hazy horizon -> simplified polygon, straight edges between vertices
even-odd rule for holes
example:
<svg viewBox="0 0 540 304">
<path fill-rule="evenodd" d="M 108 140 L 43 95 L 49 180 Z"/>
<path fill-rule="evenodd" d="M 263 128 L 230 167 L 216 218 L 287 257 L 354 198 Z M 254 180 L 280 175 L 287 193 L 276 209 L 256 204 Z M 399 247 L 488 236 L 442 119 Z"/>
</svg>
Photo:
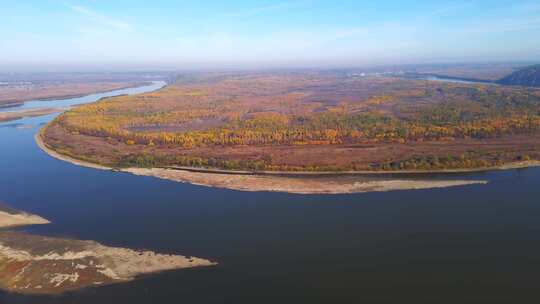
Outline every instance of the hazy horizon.
<svg viewBox="0 0 540 304">
<path fill-rule="evenodd" d="M 486 62 L 540 62 L 540 1 L 437 1 L 412 1 L 406 4 L 395 0 L 372 3 L 356 1 L 312 1 L 308 0 L 276 1 L 207 1 L 200 3 L 165 1 L 155 1 L 151 4 L 126 1 L 59 1 L 49 0 L 20 3 L 3 3 L 0 15 L 0 33 L 3 37 L 0 52 L 0 66 L 5 70 L 39 69 L 43 70 L 110 69 L 172 69 L 326 67 L 358 67 L 411 64 Z"/>
</svg>

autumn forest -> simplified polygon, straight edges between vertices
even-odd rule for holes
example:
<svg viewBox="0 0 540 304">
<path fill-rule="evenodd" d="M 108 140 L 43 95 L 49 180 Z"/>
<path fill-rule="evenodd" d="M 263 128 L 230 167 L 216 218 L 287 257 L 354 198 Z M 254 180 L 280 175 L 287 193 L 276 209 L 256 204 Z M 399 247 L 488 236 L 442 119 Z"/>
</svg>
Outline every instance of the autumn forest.
<svg viewBox="0 0 540 304">
<path fill-rule="evenodd" d="M 383 76 L 364 76 L 344 71 L 308 71 L 300 72 L 221 74 L 201 74 L 179 77 L 175 83 L 155 92 L 134 96 L 119 96 L 80 106 L 61 115 L 43 131 L 42 136 L 47 145 L 64 154 L 98 163 L 120 167 L 133 166 L 150 167 L 165 166 L 209 167 L 236 170 L 277 171 L 367 171 L 436 170 L 491 167 L 513 162 L 540 159 L 540 90 L 527 88 L 494 85 L 427 81 Z"/>
</svg>

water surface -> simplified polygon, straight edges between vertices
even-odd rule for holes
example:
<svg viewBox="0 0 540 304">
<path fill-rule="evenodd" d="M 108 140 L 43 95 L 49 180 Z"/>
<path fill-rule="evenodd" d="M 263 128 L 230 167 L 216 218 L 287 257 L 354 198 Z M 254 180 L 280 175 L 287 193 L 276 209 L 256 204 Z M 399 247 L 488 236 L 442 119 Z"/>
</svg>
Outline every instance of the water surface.
<svg viewBox="0 0 540 304">
<path fill-rule="evenodd" d="M 478 80 L 467 79 L 455 77 L 454 78 L 435 75 L 419 74 L 407 74 L 406 73 L 405 78 L 409 78 L 419 80 L 423 80 L 441 82 L 459 83 L 464 84 L 484 84 L 497 85 L 495 82 Z"/>
</svg>

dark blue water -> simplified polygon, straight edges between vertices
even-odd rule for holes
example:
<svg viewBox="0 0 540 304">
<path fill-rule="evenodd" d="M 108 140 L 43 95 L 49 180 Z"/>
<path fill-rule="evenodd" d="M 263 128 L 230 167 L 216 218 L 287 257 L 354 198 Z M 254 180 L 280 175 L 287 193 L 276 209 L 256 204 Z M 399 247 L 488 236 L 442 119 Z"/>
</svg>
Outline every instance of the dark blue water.
<svg viewBox="0 0 540 304">
<path fill-rule="evenodd" d="M 0 294 L 0 303 L 339 303 L 522 303 L 537 299 L 540 269 L 540 169 L 531 169 L 479 174 L 475 178 L 491 180 L 490 184 L 441 189 L 348 195 L 295 195 L 279 193 L 251 193 L 209 188 L 126 174 L 82 168 L 51 158 L 36 147 L 33 137 L 43 123 L 49 121 L 53 115 L 0 124 L 0 199 L 16 208 L 38 214 L 52 221 L 50 225 L 28 227 L 23 230 L 34 233 L 95 240 L 105 244 L 198 256 L 218 261 L 218 267 L 183 270 L 148 276 L 134 282 L 85 290 L 54 297 L 35 297 Z M 17 123 L 34 127 L 21 128 Z"/>
</svg>

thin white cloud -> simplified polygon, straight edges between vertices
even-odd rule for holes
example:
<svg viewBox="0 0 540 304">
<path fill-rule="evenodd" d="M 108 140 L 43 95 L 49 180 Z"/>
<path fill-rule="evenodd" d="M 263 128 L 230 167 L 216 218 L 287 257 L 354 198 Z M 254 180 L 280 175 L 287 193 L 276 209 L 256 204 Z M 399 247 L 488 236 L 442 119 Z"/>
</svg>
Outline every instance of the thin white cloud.
<svg viewBox="0 0 540 304">
<path fill-rule="evenodd" d="M 236 17 L 234 18 L 243 17 L 250 17 L 271 12 L 280 11 L 290 9 L 304 4 L 307 1 L 292 1 L 290 2 L 286 2 L 269 5 L 256 7 L 251 9 L 239 11 L 231 12 L 225 12 L 219 15 L 226 17 Z"/>
<path fill-rule="evenodd" d="M 128 23 L 121 20 L 97 13 L 97 12 L 89 8 L 79 5 L 71 5 L 67 4 L 68 7 L 75 12 L 86 17 L 96 23 L 119 30 L 123 30 L 125 31 L 132 30 L 132 26 Z"/>
<path fill-rule="evenodd" d="M 161 54 L 163 58 L 190 58 L 194 60 L 212 60 L 224 62 L 234 60 L 255 62 L 260 61 L 268 62 L 273 60 L 278 61 L 303 59 L 310 60 L 328 59 L 332 57 L 349 58 L 359 55 L 372 56 L 392 52 L 398 49 L 403 53 L 402 49 L 417 43 L 413 39 L 413 29 L 403 25 L 383 24 L 373 28 L 343 28 L 321 29 L 309 31 L 291 31 L 266 33 L 257 37 L 224 32 L 207 34 L 189 38 L 183 37 L 165 42 L 169 45 L 168 51 Z M 384 50 L 377 50 L 377 46 L 384 46 Z M 395 47 L 388 42 L 391 41 L 399 46 Z M 158 46 L 161 43 L 153 43 Z"/>
<path fill-rule="evenodd" d="M 358 27 L 356 28 L 352 28 L 339 30 L 334 32 L 333 35 L 333 39 L 337 40 L 340 39 L 344 39 L 351 38 L 368 35 L 371 31 L 367 28 L 362 27 Z"/>
<path fill-rule="evenodd" d="M 467 3 L 459 3 L 450 5 L 442 6 L 437 7 L 432 10 L 423 12 L 419 15 L 414 18 L 415 22 L 430 22 L 442 18 L 447 18 L 458 14 L 466 10 L 471 9 L 473 3 L 469 2 Z"/>
</svg>

